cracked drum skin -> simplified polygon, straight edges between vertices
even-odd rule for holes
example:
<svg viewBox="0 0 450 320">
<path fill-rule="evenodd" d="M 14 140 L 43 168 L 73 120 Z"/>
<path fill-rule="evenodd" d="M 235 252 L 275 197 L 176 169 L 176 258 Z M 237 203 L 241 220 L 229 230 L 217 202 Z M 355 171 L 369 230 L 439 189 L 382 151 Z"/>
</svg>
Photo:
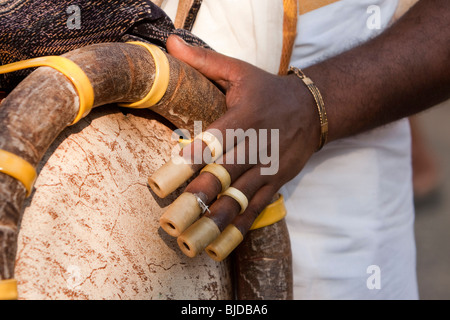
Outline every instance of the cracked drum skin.
<svg viewBox="0 0 450 320">
<path fill-rule="evenodd" d="M 33 194 L 26 201 L 19 233 L 15 272 L 19 290 L 19 299 L 232 299 L 231 277 L 228 262 L 216 263 L 204 253 L 193 259 L 186 257 L 179 249 L 175 239 L 160 230 L 159 219 L 165 209 L 180 193 L 176 192 L 166 199 L 159 199 L 147 185 L 147 179 L 154 171 L 170 159 L 172 149 L 176 143 L 171 140 L 172 130 L 160 121 L 158 116 L 147 110 L 131 110 L 125 115 L 115 106 L 106 106 L 95 110 L 76 125 L 65 129 L 54 142 L 45 155 L 38 168 L 38 176 Z"/>
</svg>

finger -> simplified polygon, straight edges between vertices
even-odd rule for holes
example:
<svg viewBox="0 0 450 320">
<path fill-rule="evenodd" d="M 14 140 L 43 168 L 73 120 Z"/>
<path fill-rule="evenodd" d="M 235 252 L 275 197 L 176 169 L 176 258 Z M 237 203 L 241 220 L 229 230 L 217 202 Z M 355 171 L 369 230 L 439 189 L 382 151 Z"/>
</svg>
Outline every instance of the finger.
<svg viewBox="0 0 450 320">
<path fill-rule="evenodd" d="M 219 84 L 223 89 L 227 89 L 230 82 L 236 80 L 237 73 L 235 72 L 236 68 L 243 65 L 241 61 L 226 56 L 211 50 L 199 47 L 192 46 L 188 44 L 182 39 L 175 35 L 171 35 L 168 39 L 166 45 L 168 51 L 171 55 L 196 69 L 201 73 L 211 80 L 212 80 Z"/>
<path fill-rule="evenodd" d="M 223 261 L 243 240 L 248 231 L 250 230 L 255 220 L 273 200 L 276 193 L 275 189 L 271 186 L 265 185 L 255 194 L 244 213 L 236 216 L 233 220 L 212 243 L 207 246 L 205 250 L 211 258 L 217 261 Z"/>
<path fill-rule="evenodd" d="M 231 222 L 239 213 L 246 210 L 247 204 L 242 204 L 242 201 L 238 201 L 236 197 L 228 195 L 223 195 L 214 202 L 204 216 L 198 220 L 188 228 L 178 237 L 177 241 L 183 253 L 190 257 L 194 257 L 205 249 L 210 243 L 216 239 L 219 235 Z M 263 180 L 258 167 L 254 167 L 246 172 L 228 189 L 233 189 L 244 198 L 247 203 L 265 183 L 264 178 Z"/>
<path fill-rule="evenodd" d="M 160 168 L 149 178 L 148 182 L 153 191 L 160 197 L 164 198 L 177 189 L 207 164 L 215 161 L 228 151 L 231 150 L 240 143 L 244 143 L 247 145 L 257 146 L 257 134 L 255 130 L 252 131 L 254 137 L 250 138 L 247 137 L 247 128 L 236 130 L 231 130 L 230 136 L 225 128 L 232 128 L 235 124 L 237 116 L 229 111 L 222 117 L 211 124 L 207 130 L 196 136 L 191 144 L 182 149 L 179 155 L 172 158 Z M 255 158 L 256 150 L 246 147 L 252 152 L 245 152 L 246 157 L 249 153 Z M 242 164 L 242 161 L 237 162 Z"/>
<path fill-rule="evenodd" d="M 210 198 L 205 200 L 209 203 L 211 199 L 215 199 L 219 193 L 223 192 L 245 172 L 257 163 L 249 161 L 250 156 L 248 151 L 249 147 L 245 141 L 237 145 L 219 158 L 215 163 L 212 163 L 203 168 L 200 175 L 189 184 L 185 190 L 186 191 L 194 193 L 213 188 L 215 191 Z M 226 171 L 207 170 L 209 165 L 212 167 L 223 167 Z M 229 183 L 225 186 L 227 177 L 224 177 L 227 172 L 229 176 Z"/>
<path fill-rule="evenodd" d="M 274 201 L 277 191 L 273 186 L 269 185 L 264 185 L 255 195 L 252 200 L 247 209 L 243 214 L 238 216 L 234 219 L 233 223 L 239 230 L 244 237 L 249 230 L 250 230 L 253 224 L 256 219 L 267 206 Z"/>
<path fill-rule="evenodd" d="M 167 209 L 160 219 L 160 226 L 171 236 L 177 237 L 187 228 L 198 219 L 199 216 L 206 211 L 207 206 L 216 199 L 218 195 L 230 186 L 242 174 L 253 166 L 247 161 L 243 164 L 238 164 L 238 156 L 245 151 L 245 144 L 239 144 L 234 151 L 234 159 L 228 163 L 207 165 L 197 177 L 190 182 L 184 191 Z M 227 155 L 222 157 L 221 162 L 224 162 Z"/>
<path fill-rule="evenodd" d="M 207 146 L 201 140 L 194 140 L 191 144 L 175 155 L 167 162 L 153 173 L 148 180 L 148 184 L 155 194 L 161 198 L 165 198 L 166 197 L 177 189 L 188 180 L 206 164 L 202 156 L 203 152 Z"/>
</svg>

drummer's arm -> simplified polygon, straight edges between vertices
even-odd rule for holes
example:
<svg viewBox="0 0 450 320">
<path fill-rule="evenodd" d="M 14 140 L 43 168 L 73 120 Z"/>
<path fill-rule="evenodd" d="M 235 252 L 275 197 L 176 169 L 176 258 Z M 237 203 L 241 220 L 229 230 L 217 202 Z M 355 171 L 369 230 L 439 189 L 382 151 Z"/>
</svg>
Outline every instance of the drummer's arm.
<svg viewBox="0 0 450 320">
<path fill-rule="evenodd" d="M 323 96 L 329 124 L 328 142 L 371 129 L 424 110 L 450 97 L 450 7 L 447 0 L 421 0 L 398 22 L 378 37 L 361 46 L 304 70 L 305 74 L 314 81 Z M 190 47 L 171 36 L 166 44 L 170 53 L 189 64 L 214 81 L 226 92 L 228 112 L 211 126 L 224 132 L 228 128 L 279 129 L 278 171 L 272 175 L 253 178 L 250 173 L 233 179 L 249 190 L 261 190 L 250 203 L 250 211 L 260 212 L 279 188 L 299 173 L 320 144 L 319 116 L 313 96 L 300 79 L 294 75 L 276 77 L 250 65 L 205 49 Z"/>
<path fill-rule="evenodd" d="M 422 0 L 392 27 L 377 38 L 359 47 L 310 68 L 305 69 L 304 73 L 314 80 L 324 97 L 329 123 L 329 141 L 334 140 L 376 127 L 413 114 L 433 106 L 450 97 L 450 6 L 447 0 Z"/>
</svg>

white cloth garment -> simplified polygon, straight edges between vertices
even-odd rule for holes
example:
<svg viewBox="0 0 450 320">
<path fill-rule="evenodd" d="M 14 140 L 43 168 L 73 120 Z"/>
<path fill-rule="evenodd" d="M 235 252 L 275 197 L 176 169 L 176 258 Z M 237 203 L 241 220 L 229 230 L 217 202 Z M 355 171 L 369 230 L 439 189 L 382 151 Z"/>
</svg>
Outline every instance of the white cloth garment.
<svg viewBox="0 0 450 320">
<path fill-rule="evenodd" d="M 407 119 L 371 131 L 330 143 L 312 157 L 300 174 L 282 188 L 288 212 L 287 221 L 291 239 L 294 263 L 294 299 L 417 299 L 418 295 L 415 264 L 414 215 L 411 175 L 410 133 Z M 396 8 L 397 1 L 387 0 L 342 0 L 305 14 L 299 17 L 298 32 L 291 64 L 295 66 L 304 68 L 348 49 L 370 38 L 382 30 L 389 22 Z M 372 30 L 367 27 L 367 21 L 373 12 L 366 9 L 373 5 L 380 7 L 381 30 Z"/>
<path fill-rule="evenodd" d="M 294 264 L 294 299 L 414 299 L 418 298 L 415 265 L 415 249 L 413 229 L 414 215 L 411 176 L 410 133 L 407 119 L 365 133 L 330 143 L 312 157 L 299 175 L 282 188 L 281 193 L 285 196 L 288 213 L 287 221 L 291 239 Z M 192 31 L 219 52 L 244 60 L 273 73 L 277 73 L 281 56 L 283 9 L 281 0 L 204 0 Z M 397 0 L 341 0 L 307 13 L 299 17 L 297 38 L 291 64 L 303 68 L 337 54 L 371 38 L 387 26 L 397 6 Z M 381 29 L 372 30 L 366 25 L 373 11 L 367 12 L 368 8 L 375 5 L 380 9 Z M 177 0 L 165 0 L 162 7 L 173 20 L 176 14 Z"/>
<path fill-rule="evenodd" d="M 279 68 L 281 56 L 283 35 L 283 1 L 265 0 L 203 0 L 194 25 L 191 31 L 218 52 L 250 63 L 272 73 L 277 73 Z M 161 7 L 174 22 L 178 5 L 178 0 L 166 0 Z"/>
</svg>

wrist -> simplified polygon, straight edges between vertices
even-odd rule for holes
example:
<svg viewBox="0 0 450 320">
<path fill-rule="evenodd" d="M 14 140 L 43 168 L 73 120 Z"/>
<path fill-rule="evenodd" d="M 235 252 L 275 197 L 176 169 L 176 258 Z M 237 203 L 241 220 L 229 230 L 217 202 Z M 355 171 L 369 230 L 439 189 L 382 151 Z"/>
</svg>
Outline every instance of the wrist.
<svg viewBox="0 0 450 320">
<path fill-rule="evenodd" d="M 296 136 L 301 137 L 302 143 L 302 151 L 311 155 L 316 152 L 320 139 L 320 119 L 314 99 L 312 95 L 302 81 L 294 74 L 285 76 L 289 83 L 289 91 L 295 95 L 295 100 L 293 100 L 293 107 L 291 113 L 295 119 L 296 127 Z"/>
<path fill-rule="evenodd" d="M 317 116 L 313 117 L 316 125 L 312 127 L 316 127 L 314 136 L 317 138 L 316 143 L 316 149 L 313 151 L 320 151 L 327 142 L 328 136 L 328 119 L 322 95 L 312 79 L 305 75 L 301 69 L 293 67 L 290 67 L 288 73 L 293 75 L 297 78 L 296 80 L 303 88 L 303 90 L 299 90 L 299 92 L 303 97 L 299 99 L 303 104 L 307 100 L 310 109 L 315 109 L 315 115 Z M 309 96 L 309 99 L 304 97 L 305 95 Z"/>
</svg>

